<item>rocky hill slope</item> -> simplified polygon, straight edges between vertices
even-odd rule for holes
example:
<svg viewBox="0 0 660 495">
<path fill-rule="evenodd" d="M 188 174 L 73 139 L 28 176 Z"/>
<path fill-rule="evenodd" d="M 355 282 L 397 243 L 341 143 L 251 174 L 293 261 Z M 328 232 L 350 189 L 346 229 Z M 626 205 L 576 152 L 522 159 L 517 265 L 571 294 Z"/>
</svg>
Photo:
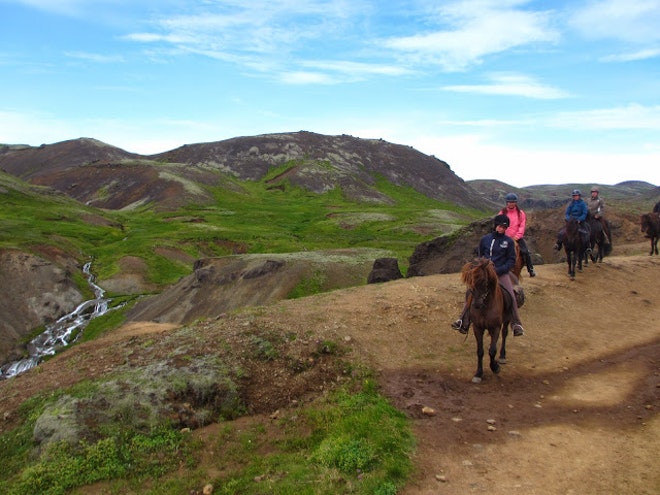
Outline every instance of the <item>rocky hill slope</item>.
<svg viewBox="0 0 660 495">
<path fill-rule="evenodd" d="M 186 145 L 171 151 L 149 156 L 136 155 L 95 140 L 79 139 L 37 147 L 0 147 L 0 169 L 32 183 L 49 186 L 71 196 L 84 203 L 102 208 L 119 209 L 138 204 L 152 203 L 162 208 L 174 208 L 186 202 L 206 203 L 211 201 L 204 189 L 209 184 L 239 187 L 233 180 L 246 181 L 260 180 L 269 175 L 268 182 L 272 188 L 281 187 L 282 180 L 319 194 L 339 187 L 350 199 L 365 202 L 392 202 L 390 197 L 378 190 L 377 182 L 383 179 L 397 186 L 407 186 L 435 200 L 476 209 L 486 209 L 493 206 L 490 200 L 481 197 L 451 170 L 445 162 L 409 147 L 380 140 L 362 139 L 350 136 L 326 136 L 303 131 L 299 132 L 235 138 L 217 142 Z"/>
</svg>

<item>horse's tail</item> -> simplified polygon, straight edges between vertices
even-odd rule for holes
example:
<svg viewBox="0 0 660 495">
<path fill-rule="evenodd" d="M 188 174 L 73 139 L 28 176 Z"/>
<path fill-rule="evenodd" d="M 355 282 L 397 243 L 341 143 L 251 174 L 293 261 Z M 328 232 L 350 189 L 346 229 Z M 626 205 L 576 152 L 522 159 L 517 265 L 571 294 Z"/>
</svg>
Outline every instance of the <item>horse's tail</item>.
<svg viewBox="0 0 660 495">
<path fill-rule="evenodd" d="M 604 247 L 604 254 L 605 256 L 609 256 L 611 254 L 612 250 L 612 247 L 611 240 L 610 238 L 610 243 L 605 244 Z"/>
</svg>

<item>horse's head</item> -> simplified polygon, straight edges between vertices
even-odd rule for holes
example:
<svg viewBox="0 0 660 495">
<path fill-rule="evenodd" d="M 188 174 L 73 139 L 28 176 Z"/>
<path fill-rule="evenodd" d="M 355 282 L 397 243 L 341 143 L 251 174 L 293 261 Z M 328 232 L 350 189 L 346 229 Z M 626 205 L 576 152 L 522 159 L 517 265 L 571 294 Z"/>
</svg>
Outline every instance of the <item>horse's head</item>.
<svg viewBox="0 0 660 495">
<path fill-rule="evenodd" d="M 644 233 L 648 233 L 649 229 L 650 229 L 651 223 L 650 214 L 642 214 L 640 217 L 641 232 Z"/>
<path fill-rule="evenodd" d="M 484 306 L 490 294 L 494 294 L 498 283 L 498 278 L 492 261 L 486 258 L 477 258 L 472 261 L 465 264 L 462 270 L 461 274 L 463 282 L 467 285 L 473 299 L 473 305 L 477 308 Z"/>
</svg>

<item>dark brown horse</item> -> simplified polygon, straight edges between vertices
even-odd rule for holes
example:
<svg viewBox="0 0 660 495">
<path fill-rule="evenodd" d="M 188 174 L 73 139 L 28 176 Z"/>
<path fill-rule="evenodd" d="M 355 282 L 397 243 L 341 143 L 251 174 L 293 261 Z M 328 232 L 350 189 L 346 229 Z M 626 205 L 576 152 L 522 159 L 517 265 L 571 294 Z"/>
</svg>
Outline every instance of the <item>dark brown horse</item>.
<svg viewBox="0 0 660 495">
<path fill-rule="evenodd" d="M 640 217 L 641 232 L 645 234 L 646 237 L 650 239 L 651 245 L 651 249 L 649 255 L 658 255 L 658 241 L 660 238 L 660 214 L 652 212 L 653 213 L 642 214 Z"/>
<path fill-rule="evenodd" d="M 490 335 L 489 355 L 490 359 L 490 368 L 494 374 L 500 371 L 500 364 L 496 358 L 497 348 L 497 343 L 502 333 L 502 341 L 500 352 L 501 360 L 504 361 L 506 353 L 506 337 L 508 333 L 508 326 L 512 319 L 512 302 L 511 295 L 500 286 L 498 277 L 492 262 L 486 258 L 478 258 L 463 265 L 461 273 L 462 281 L 467 285 L 470 304 L 469 309 L 469 316 L 472 323 L 477 344 L 477 369 L 472 381 L 479 384 L 483 378 L 484 336 L 486 330 Z"/>
<path fill-rule="evenodd" d="M 566 222 L 562 240 L 567 260 L 568 268 L 568 274 L 572 281 L 575 279 L 576 271 L 576 265 L 578 271 L 582 271 L 582 267 L 588 245 L 588 239 L 586 239 L 586 233 L 581 232 L 579 228 L 579 223 L 573 218 Z"/>
</svg>

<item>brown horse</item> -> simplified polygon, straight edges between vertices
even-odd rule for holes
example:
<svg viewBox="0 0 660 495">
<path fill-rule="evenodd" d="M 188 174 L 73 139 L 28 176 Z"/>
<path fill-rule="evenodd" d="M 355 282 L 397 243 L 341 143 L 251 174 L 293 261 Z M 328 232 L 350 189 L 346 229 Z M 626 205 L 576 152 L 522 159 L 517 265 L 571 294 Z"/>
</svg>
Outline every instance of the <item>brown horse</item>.
<svg viewBox="0 0 660 495">
<path fill-rule="evenodd" d="M 651 242 L 651 249 L 649 255 L 658 255 L 658 241 L 660 238 L 660 214 L 652 212 L 640 216 L 640 220 L 641 230 Z"/>
<path fill-rule="evenodd" d="M 526 265 L 524 257 L 520 249 L 518 241 L 514 240 L 515 249 L 516 255 L 516 262 L 514 266 L 511 270 L 511 273 L 515 275 L 516 279 L 519 281 L 521 277 L 522 268 Z"/>
<path fill-rule="evenodd" d="M 500 352 L 501 360 L 504 361 L 506 353 L 505 349 L 508 326 L 512 319 L 512 303 L 511 295 L 500 286 L 498 277 L 492 262 L 486 258 L 477 258 L 463 266 L 461 273 L 462 281 L 468 286 L 469 316 L 472 323 L 477 344 L 477 369 L 472 381 L 479 384 L 483 378 L 484 336 L 486 330 L 490 335 L 489 355 L 490 359 L 490 368 L 493 373 L 498 373 L 500 369 L 500 364 L 496 358 L 497 348 L 497 343 L 502 333 L 502 341 Z"/>
</svg>

